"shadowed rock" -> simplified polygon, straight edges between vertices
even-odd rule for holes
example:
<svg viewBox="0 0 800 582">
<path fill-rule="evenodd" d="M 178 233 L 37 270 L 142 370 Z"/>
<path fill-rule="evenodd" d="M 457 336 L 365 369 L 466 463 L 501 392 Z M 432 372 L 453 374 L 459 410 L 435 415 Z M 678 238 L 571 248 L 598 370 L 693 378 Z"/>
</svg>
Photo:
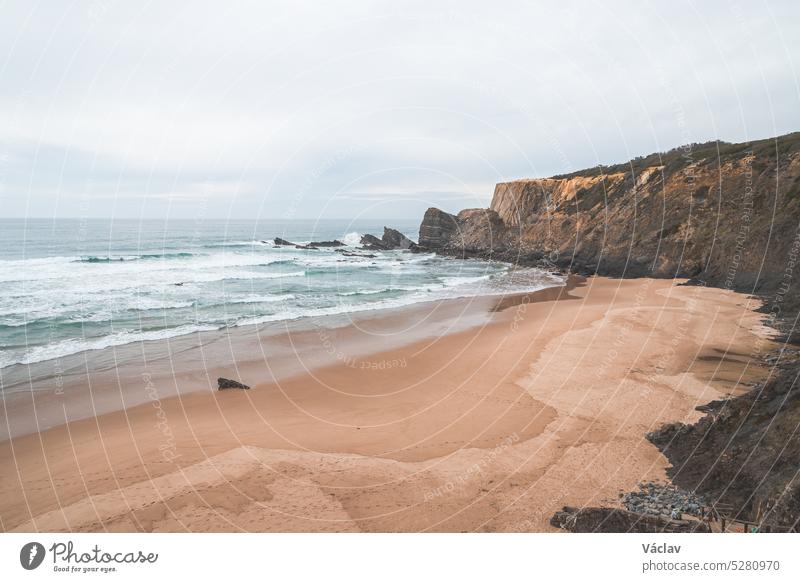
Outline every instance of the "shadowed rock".
<svg viewBox="0 0 800 582">
<path fill-rule="evenodd" d="M 403 234 L 395 229 L 384 227 L 384 231 L 381 241 L 390 249 L 400 249 L 405 250 L 412 249 L 417 246 L 416 244 Z"/>
<path fill-rule="evenodd" d="M 346 245 L 338 240 L 332 240 L 334 241 L 329 241 L 311 242 L 306 245 L 307 247 L 312 248 L 342 247 Z"/>
<path fill-rule="evenodd" d="M 745 394 L 697 407 L 707 414 L 694 424 L 672 423 L 647 434 L 648 440 L 658 447 L 671 463 L 668 473 L 674 483 L 684 489 L 695 491 L 725 508 L 725 515 L 783 529 L 797 528 L 800 523 L 800 485 L 797 478 L 797 469 L 800 464 L 800 393 L 797 386 L 800 367 L 800 349 L 794 346 L 783 345 L 767 379 Z"/>
<path fill-rule="evenodd" d="M 472 256 L 520 262 L 520 249 L 508 246 L 509 231 L 496 211 L 489 209 L 464 209 L 456 216 L 434 208 L 429 208 L 426 212 L 419 230 L 420 246 L 444 254 L 467 257 Z M 509 257 L 504 255 L 510 250 Z M 541 253 L 537 258 L 541 258 Z"/>
<path fill-rule="evenodd" d="M 287 240 L 277 237 L 273 241 L 275 246 L 292 246 L 298 249 L 313 250 L 321 248 L 328 248 L 345 246 L 345 244 L 338 240 L 328 241 L 310 242 L 304 245 L 293 243 Z"/>
<path fill-rule="evenodd" d="M 451 239 L 458 231 L 458 222 L 456 216 L 435 208 L 429 208 L 425 214 L 419 232 L 419 244 L 429 249 L 441 249 L 448 245 Z"/>
<path fill-rule="evenodd" d="M 360 244 L 363 249 L 370 250 L 389 250 L 382 240 L 375 236 L 370 234 L 366 234 L 361 237 Z"/>
<path fill-rule="evenodd" d="M 375 258 L 376 256 L 375 254 L 359 252 L 355 252 L 341 249 L 336 249 L 335 252 L 339 253 L 343 256 L 352 257 L 371 258 Z"/>
</svg>

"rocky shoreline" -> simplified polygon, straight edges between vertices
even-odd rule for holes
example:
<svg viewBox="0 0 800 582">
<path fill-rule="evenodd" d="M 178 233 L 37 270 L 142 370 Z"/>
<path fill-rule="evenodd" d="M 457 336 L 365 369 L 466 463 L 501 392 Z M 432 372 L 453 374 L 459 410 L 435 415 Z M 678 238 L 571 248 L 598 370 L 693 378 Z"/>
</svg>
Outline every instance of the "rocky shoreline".
<svg viewBox="0 0 800 582">
<path fill-rule="evenodd" d="M 692 284 L 731 289 L 761 298 L 766 325 L 779 331 L 782 350 L 749 356 L 772 366 L 771 376 L 744 395 L 698 408 L 707 415 L 694 425 L 667 425 L 647 436 L 673 464 L 669 474 L 674 484 L 686 491 L 686 507 L 695 505 L 702 499 L 724 508 L 729 517 L 771 526 L 781 531 L 797 529 L 800 518 L 800 399 L 797 318 L 800 308 L 796 269 L 800 255 L 800 132 L 741 145 L 718 142 L 691 145 L 606 168 L 597 168 L 545 179 L 521 180 L 497 184 L 490 208 L 464 210 L 455 215 L 436 208 L 427 209 L 419 230 L 420 247 L 450 257 L 488 259 L 588 276 L 686 278 Z M 640 498 L 641 490 L 623 496 L 623 503 L 634 512 L 603 508 L 586 508 L 553 518 L 553 524 L 574 531 L 591 531 L 575 523 L 595 523 L 600 515 L 606 531 L 637 531 L 643 515 L 662 520 L 664 507 L 651 495 Z"/>
<path fill-rule="evenodd" d="M 764 359 L 768 361 L 776 357 L 770 377 L 746 393 L 714 407 L 694 425 L 670 424 L 646 436 L 673 463 L 668 475 L 676 485 L 695 491 L 722 507 L 730 518 L 756 523 L 781 531 L 797 529 L 800 522 L 800 480 L 797 475 L 800 463 L 800 387 L 796 384 L 800 373 L 800 349 L 786 346 L 777 353 L 772 353 Z"/>
<path fill-rule="evenodd" d="M 710 533 L 710 527 L 701 521 L 691 521 L 673 520 L 661 517 L 636 513 L 617 508 L 592 507 L 588 508 L 577 508 L 566 506 L 562 510 L 555 513 L 550 521 L 550 525 L 575 533 Z"/>
<path fill-rule="evenodd" d="M 555 514 L 552 524 L 573 531 L 602 531 L 639 532 L 657 526 L 656 522 L 640 523 L 644 515 L 660 521 L 664 528 L 668 527 L 673 509 L 700 519 L 707 517 L 709 512 L 732 522 L 752 524 L 761 531 L 796 532 L 800 529 L 800 480 L 797 475 L 800 464 L 800 386 L 796 385 L 800 374 L 800 349 L 788 346 L 764 356 L 762 360 L 773 365 L 773 373 L 742 396 L 698 406 L 706 415 L 694 424 L 668 424 L 646 435 L 648 440 L 666 456 L 672 465 L 668 470 L 669 484 L 641 483 L 638 490 L 621 494 L 620 503 L 628 511 L 615 514 L 613 519 L 606 519 L 609 508 L 584 508 L 580 522 L 595 529 L 569 529 L 576 526 Z"/>
</svg>

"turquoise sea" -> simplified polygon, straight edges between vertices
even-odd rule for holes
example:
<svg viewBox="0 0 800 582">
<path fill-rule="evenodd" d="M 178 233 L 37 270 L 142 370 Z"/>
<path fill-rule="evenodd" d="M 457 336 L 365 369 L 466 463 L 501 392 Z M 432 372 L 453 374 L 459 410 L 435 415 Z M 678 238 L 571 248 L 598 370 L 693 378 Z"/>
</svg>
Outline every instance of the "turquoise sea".
<svg viewBox="0 0 800 582">
<path fill-rule="evenodd" d="M 511 271 L 508 265 L 494 262 L 452 259 L 404 251 L 368 252 L 356 251 L 362 234 L 382 235 L 384 225 L 392 226 L 417 241 L 418 221 L 354 221 L 250 220 L 160 221 L 156 220 L 2 219 L 0 223 L 0 368 L 41 362 L 87 351 L 138 342 L 170 338 L 198 331 L 388 308 L 444 298 L 525 292 L 562 283 L 559 277 L 533 269 Z M 348 256 L 333 249 L 305 250 L 275 247 L 271 241 L 277 236 L 297 243 L 339 239 L 360 256 Z"/>
</svg>

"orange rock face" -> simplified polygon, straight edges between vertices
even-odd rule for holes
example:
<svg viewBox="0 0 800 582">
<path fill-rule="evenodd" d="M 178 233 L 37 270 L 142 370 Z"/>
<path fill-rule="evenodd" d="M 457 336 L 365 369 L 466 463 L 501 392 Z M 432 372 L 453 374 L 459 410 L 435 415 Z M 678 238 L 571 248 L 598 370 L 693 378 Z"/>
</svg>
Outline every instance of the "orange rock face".
<svg viewBox="0 0 800 582">
<path fill-rule="evenodd" d="M 427 213 L 420 232 L 433 233 L 422 244 L 444 253 L 489 256 L 531 265 L 546 260 L 577 271 L 617 276 L 694 277 L 709 284 L 746 291 L 778 290 L 787 269 L 795 263 L 800 243 L 800 133 L 744 144 L 713 143 L 692 145 L 606 168 L 595 168 L 553 178 L 519 180 L 497 184 L 490 208 L 464 210 L 457 217 L 432 208 Z"/>
</svg>

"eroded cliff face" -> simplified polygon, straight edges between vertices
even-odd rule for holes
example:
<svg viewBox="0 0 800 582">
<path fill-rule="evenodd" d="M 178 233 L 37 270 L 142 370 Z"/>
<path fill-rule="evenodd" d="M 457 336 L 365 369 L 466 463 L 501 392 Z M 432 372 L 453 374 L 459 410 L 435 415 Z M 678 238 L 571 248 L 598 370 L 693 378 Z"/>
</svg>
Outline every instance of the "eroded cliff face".
<svg viewBox="0 0 800 582">
<path fill-rule="evenodd" d="M 712 285 L 752 292 L 777 289 L 800 240 L 800 133 L 744 144 L 709 143 L 656 154 L 608 168 L 596 168 L 554 178 L 521 180 L 497 184 L 490 209 L 462 211 L 457 217 L 434 209 L 428 211 L 420 232 L 420 243 L 448 254 L 489 256 L 531 265 L 546 259 L 576 272 L 620 276 L 693 277 Z M 436 230 L 437 225 L 447 224 L 449 228 Z M 422 236 L 435 230 L 437 237 Z"/>
</svg>

